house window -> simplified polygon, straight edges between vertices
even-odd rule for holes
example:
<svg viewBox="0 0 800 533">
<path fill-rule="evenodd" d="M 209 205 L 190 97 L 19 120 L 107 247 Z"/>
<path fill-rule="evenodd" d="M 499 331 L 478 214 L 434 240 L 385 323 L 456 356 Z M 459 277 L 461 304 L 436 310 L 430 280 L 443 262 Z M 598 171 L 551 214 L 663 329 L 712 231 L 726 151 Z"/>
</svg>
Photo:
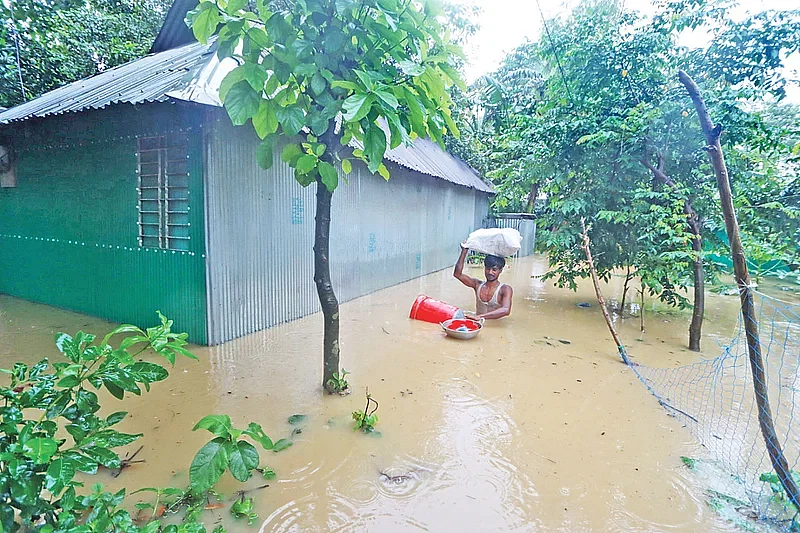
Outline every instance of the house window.
<svg viewBox="0 0 800 533">
<path fill-rule="evenodd" d="M 138 242 L 140 247 L 185 251 L 189 250 L 190 237 L 189 228 L 189 199 L 188 140 L 186 135 L 165 135 L 137 138 L 138 180 L 138 225 L 139 229 Z"/>
</svg>

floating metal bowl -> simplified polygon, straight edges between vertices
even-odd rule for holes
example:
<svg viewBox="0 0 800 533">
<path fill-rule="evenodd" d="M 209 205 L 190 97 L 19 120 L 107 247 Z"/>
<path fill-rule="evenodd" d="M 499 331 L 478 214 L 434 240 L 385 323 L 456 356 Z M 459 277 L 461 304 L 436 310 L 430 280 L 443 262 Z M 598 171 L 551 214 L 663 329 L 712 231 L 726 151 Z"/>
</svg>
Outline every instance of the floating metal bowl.
<svg viewBox="0 0 800 533">
<path fill-rule="evenodd" d="M 471 331 L 459 331 L 448 328 L 455 321 L 471 320 L 468 318 L 459 318 L 457 319 L 451 319 L 440 323 L 441 327 L 448 336 L 462 340 L 467 340 L 475 338 L 481 331 L 483 326 L 483 321 L 472 320 L 479 328 Z"/>
</svg>

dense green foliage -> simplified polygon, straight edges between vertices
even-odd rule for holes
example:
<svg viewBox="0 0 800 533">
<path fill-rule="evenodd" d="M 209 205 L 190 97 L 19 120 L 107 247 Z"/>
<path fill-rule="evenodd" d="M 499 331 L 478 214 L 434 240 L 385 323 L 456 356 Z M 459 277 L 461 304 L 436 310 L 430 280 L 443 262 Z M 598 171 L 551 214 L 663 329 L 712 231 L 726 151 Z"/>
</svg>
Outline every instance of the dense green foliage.
<svg viewBox="0 0 800 533">
<path fill-rule="evenodd" d="M 449 84 L 462 83 L 454 64 L 461 50 L 447 40 L 437 18 L 440 13 L 433 2 L 421 4 L 407 0 L 357 1 L 352 0 L 295 2 L 282 11 L 261 1 L 253 12 L 243 0 L 216 3 L 205 0 L 187 17 L 197 38 L 203 43 L 219 30 L 220 57 L 236 57 L 240 64 L 223 79 L 220 97 L 235 125 L 251 124 L 262 141 L 258 162 L 267 169 L 272 163 L 272 147 L 278 134 L 294 136 L 306 127 L 313 135 L 304 142 L 291 143 L 284 149 L 281 157 L 295 169 L 295 178 L 305 187 L 319 179 L 331 192 L 338 186 L 338 174 L 332 164 L 340 160 L 347 174 L 352 164 L 339 154 L 342 146 L 355 139 L 364 147 L 351 154 L 388 179 L 383 157 L 388 146 L 395 147 L 419 135 L 441 141 L 444 131 L 457 129 L 450 116 Z M 341 113 L 341 131 L 334 133 L 334 119 Z M 334 159 L 324 157 L 333 152 Z"/>
<path fill-rule="evenodd" d="M 96 483 L 89 492 L 83 491 L 84 481 L 102 468 L 122 471 L 127 465 L 115 450 L 138 440 L 143 435 L 120 432 L 115 428 L 128 414 L 123 410 L 100 417 L 101 401 L 95 390 L 103 389 L 121 401 L 131 394 L 140 395 L 170 375 L 166 367 L 145 359 L 155 353 L 173 365 L 179 355 L 196 359 L 186 348 L 186 335 L 171 332 L 172 322 L 161 316 L 161 324 L 145 330 L 129 325 L 119 326 L 98 342 L 94 335 L 80 332 L 73 336 L 62 333 L 57 336 L 56 345 L 67 361 L 50 363 L 47 358 L 30 367 L 18 362 L 10 370 L 0 369 L 0 373 L 9 376 L 9 383 L 0 387 L 3 404 L 0 408 L 0 532 L 30 531 L 53 532 L 198 533 L 206 531 L 200 520 L 215 485 L 226 470 L 238 481 L 247 481 L 256 470 L 269 479 L 275 476 L 273 470 L 260 466 L 259 453 L 252 444 L 239 437 L 247 437 L 267 449 L 284 449 L 289 446 L 273 443 L 258 424 L 250 423 L 244 431 L 235 429 L 226 415 L 213 415 L 203 418 L 195 427 L 209 430 L 215 437 L 198 451 L 191 464 L 189 488 L 143 488 L 133 493 L 153 493 L 155 501 L 136 504 L 140 515 L 132 516 L 124 505 L 126 489 L 111 494 Z M 234 515 L 253 519 L 252 501 L 242 497 L 231 510 Z M 166 513 L 172 513 L 185 510 L 182 523 L 165 524 L 159 519 Z M 116 348 L 110 340 L 124 334 Z M 215 532 L 225 531 L 220 525 Z"/>
<path fill-rule="evenodd" d="M 781 103 L 787 81 L 780 71 L 787 54 L 796 53 L 800 44 L 800 12 L 764 12 L 737 20 L 732 5 L 700 1 L 663 3 L 655 15 L 647 17 L 625 10 L 613 2 L 590 2 L 580 3 L 568 17 L 546 21 L 546 31 L 537 42 L 526 43 L 508 55 L 498 71 L 477 81 L 466 95 L 466 105 L 457 116 L 463 133 L 460 145 L 472 164 L 493 178 L 499 194 L 493 206 L 500 211 L 530 211 L 537 196 L 545 200 L 535 208 L 540 220 L 539 246 L 550 255 L 552 270 L 547 274 L 560 285 L 574 287 L 577 279 L 589 275 L 579 243 L 579 221 L 582 216 L 591 222 L 591 236 L 600 275 L 607 278 L 616 268 L 631 269 L 650 293 L 673 305 L 689 306 L 686 290 L 693 282 L 695 260 L 701 261 L 706 275 L 714 273 L 714 260 L 729 255 L 711 168 L 704 150 L 704 140 L 687 95 L 677 78 L 678 69 L 685 69 L 698 82 L 715 121 L 721 125 L 723 143 L 751 268 L 761 271 L 797 263 L 800 207 L 797 174 L 798 135 L 797 107 Z M 678 45 L 682 30 L 700 28 L 711 33 L 708 47 L 690 50 Z M 691 249 L 695 234 L 702 239 L 701 251 Z"/>
<path fill-rule="evenodd" d="M 0 1 L 0 106 L 8 107 L 18 104 L 70 82 L 90 76 L 145 55 L 149 49 L 172 0 L 88 0 L 13 0 L 7 5 Z"/>
</svg>

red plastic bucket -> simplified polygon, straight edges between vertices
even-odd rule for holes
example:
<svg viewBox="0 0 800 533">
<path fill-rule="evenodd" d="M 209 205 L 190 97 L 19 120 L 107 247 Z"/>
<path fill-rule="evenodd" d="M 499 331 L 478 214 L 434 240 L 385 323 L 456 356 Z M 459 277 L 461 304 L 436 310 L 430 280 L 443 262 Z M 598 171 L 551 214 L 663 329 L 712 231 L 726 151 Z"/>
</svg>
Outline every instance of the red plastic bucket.
<svg viewBox="0 0 800 533">
<path fill-rule="evenodd" d="M 415 301 L 411 309 L 409 318 L 434 323 L 440 323 L 446 320 L 457 318 L 463 318 L 463 313 L 458 307 L 436 300 L 425 295 L 419 295 Z"/>
</svg>

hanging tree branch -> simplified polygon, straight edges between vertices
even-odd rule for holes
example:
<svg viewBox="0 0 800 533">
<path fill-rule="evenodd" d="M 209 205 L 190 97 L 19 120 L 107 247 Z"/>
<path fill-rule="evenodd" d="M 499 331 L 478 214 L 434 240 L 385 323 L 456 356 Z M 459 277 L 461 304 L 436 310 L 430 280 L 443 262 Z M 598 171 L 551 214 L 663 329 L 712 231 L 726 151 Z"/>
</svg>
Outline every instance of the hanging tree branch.
<svg viewBox="0 0 800 533">
<path fill-rule="evenodd" d="M 709 155 L 715 174 L 733 262 L 734 274 L 740 296 L 742 316 L 744 320 L 749 359 L 753 376 L 753 385 L 758 411 L 759 424 L 772 465 L 789 499 L 796 509 L 800 509 L 800 492 L 793 478 L 776 433 L 769 402 L 767 385 L 760 343 L 759 330 L 747 266 L 734 207 L 727 169 L 719 140 L 722 130 L 721 124 L 713 125 L 706 105 L 695 82 L 688 74 L 681 70 L 678 76 L 692 100 L 708 145 L 706 149 Z"/>
</svg>

